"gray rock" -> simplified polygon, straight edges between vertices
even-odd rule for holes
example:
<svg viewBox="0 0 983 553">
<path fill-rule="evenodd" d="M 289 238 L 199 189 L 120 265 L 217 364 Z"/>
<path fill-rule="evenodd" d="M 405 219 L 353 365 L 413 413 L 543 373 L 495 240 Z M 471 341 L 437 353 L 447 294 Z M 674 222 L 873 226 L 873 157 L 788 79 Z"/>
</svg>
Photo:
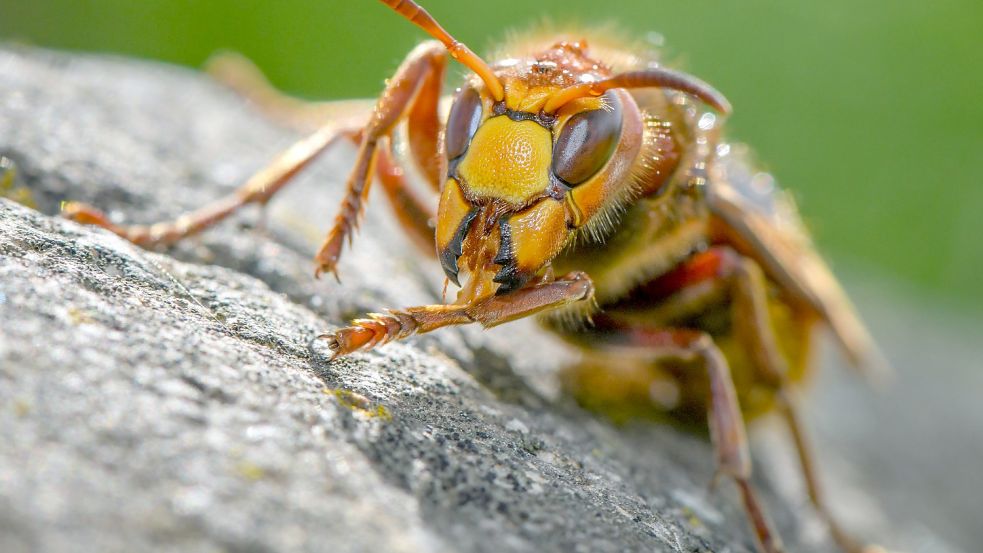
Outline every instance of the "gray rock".
<svg viewBox="0 0 983 553">
<path fill-rule="evenodd" d="M 164 253 L 146 252 L 102 230 L 86 228 L 56 217 L 61 200 L 82 200 L 104 207 L 119 221 L 151 222 L 176 215 L 229 191 L 297 137 L 260 118 L 230 92 L 187 70 L 130 60 L 0 48 L 0 153 L 17 163 L 18 179 L 39 212 L 0 198 L 0 551 L 752 551 L 751 539 L 732 487 L 706 491 L 714 463 L 705 437 L 643 422 L 618 428 L 578 408 L 556 388 L 555 373 L 572 355 L 527 321 L 486 332 L 476 328 L 449 329 L 332 363 L 313 337 L 361 312 L 436 301 L 441 280 L 435 263 L 421 261 L 376 197 L 356 242 L 341 264 L 342 283 L 313 280 L 311 258 L 337 203 L 351 151 L 343 147 L 322 159 L 271 205 L 266 232 L 255 230 L 256 212 L 248 212 Z M 791 551 L 835 551 L 806 505 L 789 460 L 766 440 L 758 440 L 758 482 Z M 850 498 L 855 526 L 878 540 L 919 551 L 952 551 L 929 531 L 896 532 L 872 497 L 856 490 Z M 830 483 L 848 471 L 849 456 L 825 450 Z"/>
</svg>

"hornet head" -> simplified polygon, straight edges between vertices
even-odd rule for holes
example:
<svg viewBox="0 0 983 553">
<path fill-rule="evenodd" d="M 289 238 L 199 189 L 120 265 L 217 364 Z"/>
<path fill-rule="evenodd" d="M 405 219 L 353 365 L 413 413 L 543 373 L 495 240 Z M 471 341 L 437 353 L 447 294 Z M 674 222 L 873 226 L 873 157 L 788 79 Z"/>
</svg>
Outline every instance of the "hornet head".
<svg viewBox="0 0 983 553">
<path fill-rule="evenodd" d="M 585 42 L 561 42 L 537 56 L 524 59 L 508 59 L 491 66 L 440 26 L 425 10 L 410 0 L 382 0 L 382 2 L 444 44 L 452 57 L 473 71 L 474 77 L 458 92 L 450 111 L 443 139 L 445 175 L 437 217 L 436 246 L 446 276 L 457 284 L 463 271 L 471 274 L 460 302 L 515 290 L 543 271 L 580 229 L 602 220 L 631 195 L 635 180 L 631 177 L 644 141 L 643 117 L 628 88 L 664 87 L 696 95 L 721 112 L 730 112 L 727 100 L 709 85 L 691 76 L 660 67 L 614 74 L 602 63 L 588 57 Z"/>
<path fill-rule="evenodd" d="M 545 267 L 593 217 L 629 194 L 632 180 L 629 176 L 641 147 L 643 134 L 642 117 L 632 97 L 624 91 L 608 90 L 601 95 L 576 98 L 549 112 L 544 107 L 571 77 L 571 73 L 551 69 L 560 65 L 557 61 L 541 59 L 526 63 L 508 60 L 498 77 L 503 83 L 504 98 L 497 100 L 475 81 L 460 89 L 449 112 L 444 139 L 446 171 L 439 205 L 436 237 L 438 254 L 447 277 L 458 284 L 462 270 L 474 277 L 490 276 L 498 295 L 521 287 Z M 580 47 L 560 43 L 552 52 L 562 58 Z M 549 67 L 559 78 L 549 79 L 540 68 Z"/>
</svg>

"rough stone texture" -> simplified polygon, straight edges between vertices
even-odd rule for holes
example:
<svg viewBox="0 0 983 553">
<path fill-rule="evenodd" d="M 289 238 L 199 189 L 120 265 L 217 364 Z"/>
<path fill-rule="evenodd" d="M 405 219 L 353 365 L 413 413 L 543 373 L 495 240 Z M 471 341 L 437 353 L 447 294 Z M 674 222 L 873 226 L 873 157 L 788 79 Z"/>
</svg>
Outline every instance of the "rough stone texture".
<svg viewBox="0 0 983 553">
<path fill-rule="evenodd" d="M 84 200 L 109 209 L 119 220 L 151 222 L 193 208 L 231 189 L 296 137 L 260 118 L 231 93 L 189 71 L 139 61 L 0 48 L 0 154 L 18 163 L 18 186 L 27 188 L 40 212 L 0 200 L 0 551 L 674 551 L 751 551 L 751 541 L 733 489 L 707 493 L 713 458 L 706 438 L 646 422 L 617 428 L 577 408 L 557 390 L 553 374 L 571 355 L 530 323 L 518 322 L 487 333 L 475 328 L 450 329 L 331 363 L 312 337 L 360 312 L 435 301 L 441 280 L 435 263 L 423 263 L 377 200 L 361 233 L 340 266 L 343 283 L 313 280 L 310 257 L 334 211 L 351 152 L 344 147 L 324 158 L 271 206 L 266 233 L 248 227 L 257 219 L 251 211 L 163 254 L 145 252 L 103 231 L 84 228 L 53 216 L 64 199 Z M 904 507 L 903 502 L 932 501 L 931 485 L 918 497 L 903 492 L 915 469 L 905 466 L 908 434 L 881 435 L 869 420 L 914 420 L 896 400 L 922 397 L 909 390 L 872 404 L 861 386 L 824 377 L 815 412 L 821 440 L 832 437 L 834 446 L 821 450 L 833 498 L 853 527 L 892 546 L 914 551 L 947 551 L 979 530 L 952 520 L 973 492 L 957 492 L 952 510 Z M 765 424 L 756 443 L 759 483 L 791 551 L 834 551 L 809 509 L 779 434 Z M 960 418 L 981 413 L 953 402 L 939 409 L 944 421 L 979 437 L 979 428 Z M 982 458 L 972 434 L 961 444 L 929 439 Z M 931 519 L 946 539 L 914 520 Z M 924 378 L 921 390 L 947 390 Z M 981 351 L 966 345 L 963 360 Z"/>
</svg>

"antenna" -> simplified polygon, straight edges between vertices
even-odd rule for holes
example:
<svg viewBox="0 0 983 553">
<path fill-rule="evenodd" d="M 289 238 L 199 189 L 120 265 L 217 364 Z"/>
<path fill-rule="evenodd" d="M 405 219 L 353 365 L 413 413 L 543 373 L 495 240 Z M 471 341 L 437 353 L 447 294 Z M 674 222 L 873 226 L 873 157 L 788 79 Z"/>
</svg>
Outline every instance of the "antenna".
<svg viewBox="0 0 983 553">
<path fill-rule="evenodd" d="M 554 93 L 545 104 L 543 111 L 547 113 L 554 113 L 564 105 L 577 98 L 588 96 L 598 96 L 612 88 L 643 88 L 652 87 L 672 89 L 694 95 L 724 115 L 731 113 L 731 105 L 723 95 L 709 84 L 689 74 L 664 68 L 652 68 L 646 70 L 625 72 L 606 79 L 569 86 Z"/>
<path fill-rule="evenodd" d="M 504 88 L 492 71 L 491 67 L 465 45 L 458 41 L 445 30 L 427 11 L 411 0 L 379 0 L 383 3 L 445 45 L 452 57 L 476 73 L 485 84 L 495 101 L 502 101 L 504 97 Z"/>
</svg>

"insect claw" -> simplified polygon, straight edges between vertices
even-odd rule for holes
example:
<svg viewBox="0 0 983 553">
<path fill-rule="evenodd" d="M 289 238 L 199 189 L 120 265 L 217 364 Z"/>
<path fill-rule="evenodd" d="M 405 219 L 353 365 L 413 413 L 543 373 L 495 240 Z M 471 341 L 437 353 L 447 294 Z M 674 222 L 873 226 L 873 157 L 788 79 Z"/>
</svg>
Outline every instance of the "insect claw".
<svg viewBox="0 0 983 553">
<path fill-rule="evenodd" d="M 329 360 L 332 361 L 341 355 L 340 344 L 335 333 L 325 333 L 320 335 L 319 335 L 311 341 L 311 350 L 315 340 L 325 340 L 329 349 L 333 352 Z"/>
<path fill-rule="evenodd" d="M 329 272 L 333 275 L 337 283 L 341 284 L 340 276 L 335 266 L 328 265 L 320 265 L 315 268 L 314 275 L 315 279 L 320 279 L 324 273 Z"/>
</svg>

